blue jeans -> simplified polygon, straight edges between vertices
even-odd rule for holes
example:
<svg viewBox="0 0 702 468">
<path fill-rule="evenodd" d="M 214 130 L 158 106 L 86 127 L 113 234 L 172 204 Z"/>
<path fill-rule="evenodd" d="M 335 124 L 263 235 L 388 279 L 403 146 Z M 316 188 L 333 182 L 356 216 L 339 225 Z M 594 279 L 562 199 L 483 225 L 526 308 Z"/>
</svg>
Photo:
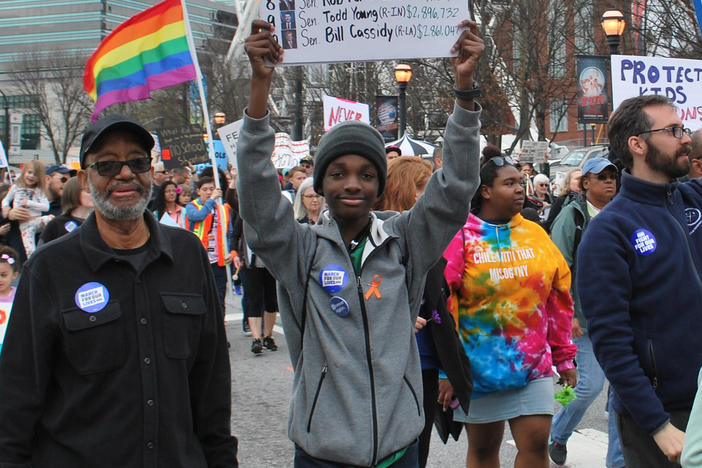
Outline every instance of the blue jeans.
<svg viewBox="0 0 702 468">
<path fill-rule="evenodd" d="M 577 346 L 577 353 L 576 357 L 578 377 L 578 382 L 574 390 L 577 398 L 567 406 L 563 408 L 553 417 L 551 431 L 551 440 L 560 444 L 565 445 L 573 432 L 582 419 L 586 411 L 602 391 L 605 380 L 605 375 L 595 357 L 590 337 L 586 334 L 572 340 Z M 607 467 L 612 468 L 618 468 L 624 465 L 616 429 L 612 427 L 614 423 L 614 414 L 610 411 L 609 426 L 609 433 Z M 613 462 L 621 460 L 621 464 L 610 464 L 610 452 Z"/>
<path fill-rule="evenodd" d="M 607 454 L 606 459 L 606 468 L 623 468 L 626 464 L 620 443 L 616 421 L 616 415 L 612 405 L 613 398 L 612 393 L 613 391 L 610 385 L 607 404 L 608 420 L 608 433 L 609 437 Z"/>
</svg>

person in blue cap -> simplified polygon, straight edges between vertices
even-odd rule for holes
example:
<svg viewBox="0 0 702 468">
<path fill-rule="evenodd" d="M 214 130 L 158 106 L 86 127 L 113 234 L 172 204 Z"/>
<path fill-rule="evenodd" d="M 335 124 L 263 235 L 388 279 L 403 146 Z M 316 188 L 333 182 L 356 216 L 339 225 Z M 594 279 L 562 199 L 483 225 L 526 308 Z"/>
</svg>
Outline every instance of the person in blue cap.
<svg viewBox="0 0 702 468">
<path fill-rule="evenodd" d="M 579 182 L 582 193 L 578 195 L 565 205 L 553 222 L 551 229 L 551 236 L 554 243 L 560 250 L 572 272 L 576 271 L 575 259 L 582 236 L 589 223 L 616 194 L 618 171 L 616 166 L 606 158 L 596 157 L 588 160 L 582 170 L 583 174 Z M 578 346 L 576 359 L 579 378 L 575 390 L 577 398 L 567 406 L 562 408 L 553 418 L 551 429 L 551 441 L 549 445 L 549 454 L 552 461 L 559 466 L 564 465 L 567 454 L 567 442 L 573 431 L 582 419 L 586 411 L 595 400 L 602 390 L 605 382 L 605 376 L 595 357 L 587 329 L 587 325 L 573 279 L 571 286 L 571 295 L 573 299 L 575 312 L 572 329 L 573 342 Z M 606 464 L 607 468 L 620 468 L 625 466 L 617 434 L 614 415 L 610 407 L 609 416 L 609 435 L 608 452 Z"/>
<path fill-rule="evenodd" d="M 50 203 L 48 212 L 44 213 L 56 216 L 62 214 L 61 197 L 64 186 L 69 179 L 75 175 L 76 171 L 72 170 L 64 165 L 52 165 L 47 168 L 45 175 L 46 179 L 47 195 Z"/>
</svg>

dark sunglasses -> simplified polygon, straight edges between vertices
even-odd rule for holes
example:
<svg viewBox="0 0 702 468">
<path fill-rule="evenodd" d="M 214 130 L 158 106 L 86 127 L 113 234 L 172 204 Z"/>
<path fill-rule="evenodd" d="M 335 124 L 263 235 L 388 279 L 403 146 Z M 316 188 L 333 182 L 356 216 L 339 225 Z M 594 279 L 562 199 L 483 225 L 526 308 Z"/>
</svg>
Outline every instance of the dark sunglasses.
<svg viewBox="0 0 702 468">
<path fill-rule="evenodd" d="M 516 163 L 515 162 L 511 157 L 507 156 L 501 156 L 497 157 L 493 157 L 489 159 L 486 163 L 491 162 L 497 167 L 501 167 L 507 164 L 508 165 L 513 165 Z"/>
<path fill-rule="evenodd" d="M 128 166 L 132 173 L 137 174 L 147 172 L 151 167 L 152 157 L 143 157 L 128 160 L 126 161 L 101 161 L 90 164 L 86 169 L 95 168 L 100 176 L 107 177 L 112 177 L 120 173 L 124 165 Z"/>
<path fill-rule="evenodd" d="M 66 183 L 68 181 L 68 177 L 64 176 L 63 176 L 58 179 L 62 182 L 60 183 Z"/>
<path fill-rule="evenodd" d="M 601 181 L 604 181 L 608 179 L 617 181 L 617 176 L 616 174 L 608 173 L 598 173 L 600 174 L 596 174 L 597 179 Z"/>
</svg>

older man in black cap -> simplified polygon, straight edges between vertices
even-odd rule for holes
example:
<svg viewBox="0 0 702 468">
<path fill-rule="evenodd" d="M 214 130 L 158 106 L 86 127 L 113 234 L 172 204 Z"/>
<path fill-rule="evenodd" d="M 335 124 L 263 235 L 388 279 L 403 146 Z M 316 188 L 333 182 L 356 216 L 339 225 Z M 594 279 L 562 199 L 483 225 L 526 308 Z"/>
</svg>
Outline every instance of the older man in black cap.
<svg viewBox="0 0 702 468">
<path fill-rule="evenodd" d="M 90 125 L 83 136 L 80 155 L 82 187 L 91 191 L 96 211 L 78 229 L 40 250 L 25 265 L 0 358 L 0 466 L 27 467 L 79 466 L 180 467 L 236 467 L 237 440 L 230 434 L 230 373 L 226 339 L 207 254 L 194 236 L 184 230 L 162 226 L 145 209 L 150 194 L 152 137 L 142 126 L 124 116 L 110 115 Z"/>
</svg>

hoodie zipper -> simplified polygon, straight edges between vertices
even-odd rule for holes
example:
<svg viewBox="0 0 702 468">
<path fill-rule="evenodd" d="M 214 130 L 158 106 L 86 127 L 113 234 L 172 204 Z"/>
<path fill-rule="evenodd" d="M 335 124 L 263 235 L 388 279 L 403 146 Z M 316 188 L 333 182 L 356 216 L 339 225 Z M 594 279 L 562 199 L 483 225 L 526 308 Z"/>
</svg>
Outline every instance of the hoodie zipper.
<svg viewBox="0 0 702 468">
<path fill-rule="evenodd" d="M 654 350 L 653 345 L 653 340 L 649 338 L 648 341 L 648 348 L 651 367 L 652 371 L 652 375 L 651 379 L 652 387 L 656 391 L 658 384 L 656 365 Z"/>
<path fill-rule="evenodd" d="M 325 378 L 328 371 L 328 367 L 326 363 L 325 363 L 322 369 L 320 378 L 317 386 L 310 413 L 307 425 L 307 432 L 309 433 L 311 430 L 311 425 L 312 419 L 321 390 L 322 384 Z"/>
<path fill-rule="evenodd" d="M 371 354 L 369 327 L 367 314 L 361 281 L 361 277 L 357 275 L 357 286 L 363 321 L 366 353 L 367 361 L 369 372 L 371 394 L 372 414 L 372 418 L 373 428 L 372 432 L 373 438 L 373 444 L 372 461 L 371 466 L 375 466 L 377 463 L 378 441 L 378 428 L 376 404 L 376 398 L 373 368 Z"/>
</svg>

